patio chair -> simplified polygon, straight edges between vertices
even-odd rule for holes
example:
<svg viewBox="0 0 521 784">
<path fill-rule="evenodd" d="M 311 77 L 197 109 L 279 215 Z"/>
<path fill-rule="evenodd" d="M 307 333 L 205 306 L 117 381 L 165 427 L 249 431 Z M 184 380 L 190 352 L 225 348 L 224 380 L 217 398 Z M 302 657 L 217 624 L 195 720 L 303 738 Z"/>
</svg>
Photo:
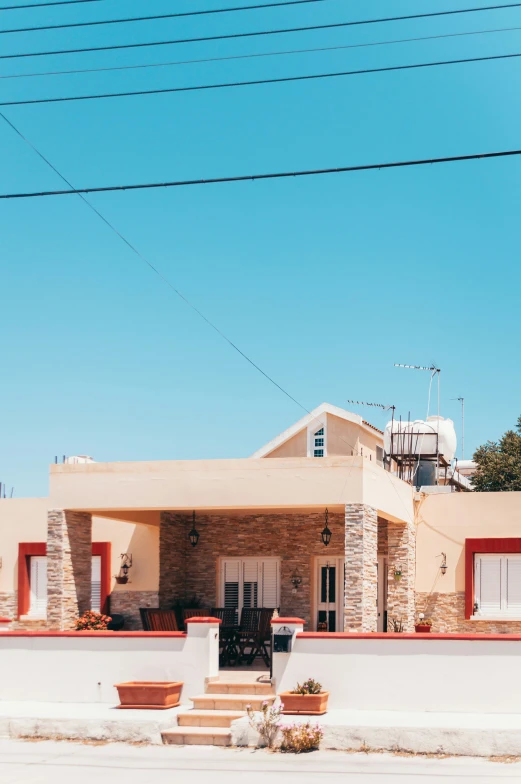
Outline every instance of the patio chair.
<svg viewBox="0 0 521 784">
<path fill-rule="evenodd" d="M 182 609 L 182 616 L 183 626 L 187 627 L 186 626 L 186 619 L 194 617 L 206 617 L 210 615 L 210 610 L 207 608 L 199 608 L 195 609 Z"/>
<path fill-rule="evenodd" d="M 219 632 L 219 662 L 221 667 L 237 665 L 240 659 L 239 646 L 239 627 L 237 621 L 237 612 L 236 608 L 231 608 L 221 607 L 221 608 L 211 608 L 211 616 L 219 619 L 222 621 Z"/>
<path fill-rule="evenodd" d="M 150 631 L 151 629 L 150 624 L 148 618 L 148 613 L 152 610 L 159 610 L 159 608 L 139 608 L 139 611 L 141 619 L 142 626 L 144 631 Z"/>
<path fill-rule="evenodd" d="M 243 608 L 241 616 L 241 620 L 239 638 L 239 647 L 240 657 L 247 657 L 247 664 L 250 666 L 258 655 L 262 656 L 263 660 L 267 667 L 270 667 L 271 661 L 271 656 L 267 646 L 271 640 L 271 620 L 274 612 L 274 608 Z M 250 648 L 250 652 L 246 655 L 246 648 Z"/>
<path fill-rule="evenodd" d="M 211 616 L 220 619 L 222 622 L 222 627 L 227 628 L 234 627 L 238 626 L 237 617 L 237 608 L 230 608 L 222 607 L 220 608 L 212 608 L 210 612 Z"/>
<path fill-rule="evenodd" d="M 176 632 L 179 631 L 178 625 L 175 612 L 171 610 L 150 609 L 147 614 L 150 627 L 149 631 L 172 631 Z"/>
</svg>

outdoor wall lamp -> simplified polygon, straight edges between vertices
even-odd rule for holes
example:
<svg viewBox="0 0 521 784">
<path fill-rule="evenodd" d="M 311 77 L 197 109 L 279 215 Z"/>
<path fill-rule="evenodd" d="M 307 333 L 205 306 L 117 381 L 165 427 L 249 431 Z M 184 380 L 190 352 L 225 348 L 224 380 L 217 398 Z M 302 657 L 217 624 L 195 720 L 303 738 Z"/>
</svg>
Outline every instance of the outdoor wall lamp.
<svg viewBox="0 0 521 784">
<path fill-rule="evenodd" d="M 188 535 L 192 547 L 195 547 L 198 543 L 199 537 L 199 533 L 196 529 L 195 524 L 195 509 L 192 516 L 192 528 Z"/>
<path fill-rule="evenodd" d="M 116 577 L 116 582 L 119 584 L 126 584 L 128 581 L 128 573 L 132 565 L 132 553 L 125 553 L 120 555 L 121 563 L 119 573 Z"/>
<path fill-rule="evenodd" d="M 332 533 L 328 526 L 328 510 L 326 507 L 325 512 L 325 526 L 321 533 L 321 537 L 324 545 L 327 547 L 331 541 Z"/>
<path fill-rule="evenodd" d="M 291 576 L 290 580 L 293 586 L 293 588 L 295 592 L 302 583 L 302 577 L 297 567 L 293 572 Z"/>
<path fill-rule="evenodd" d="M 441 574 L 445 576 L 447 569 L 447 558 L 446 554 L 443 552 L 437 557 L 441 557 L 442 559 L 440 567 Z"/>
</svg>

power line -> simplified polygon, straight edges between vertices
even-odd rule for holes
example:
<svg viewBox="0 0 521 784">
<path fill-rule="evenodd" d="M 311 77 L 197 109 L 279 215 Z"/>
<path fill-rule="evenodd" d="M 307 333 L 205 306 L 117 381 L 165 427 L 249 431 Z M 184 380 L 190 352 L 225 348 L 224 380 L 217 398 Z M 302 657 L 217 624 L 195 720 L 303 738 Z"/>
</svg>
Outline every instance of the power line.
<svg viewBox="0 0 521 784">
<path fill-rule="evenodd" d="M 93 2 L 99 2 L 102 0 L 63 0 L 60 2 L 57 1 L 53 2 L 36 3 L 13 6 L 8 6 L 0 7 L 0 11 L 19 10 L 24 9 L 45 7 L 66 5 L 82 3 Z"/>
<path fill-rule="evenodd" d="M 229 88 L 255 86 L 267 84 L 276 84 L 301 81 L 352 76 L 401 71 L 450 65 L 510 59 L 521 57 L 521 52 L 502 55 L 490 56 L 404 65 L 318 74 L 304 75 L 266 79 L 251 80 L 239 82 L 231 82 L 157 89 L 86 95 L 80 96 L 70 96 L 51 98 L 30 99 L 0 102 L 0 106 L 13 106 L 32 105 L 115 98 L 178 93 Z"/>
<path fill-rule="evenodd" d="M 172 66 L 238 60 L 309 53 L 354 49 L 442 39 L 504 32 L 519 31 L 521 27 L 490 29 L 437 35 L 380 41 L 356 44 L 321 47 L 247 54 L 166 62 L 94 68 L 16 74 L 0 75 L 0 79 L 11 79 L 63 75 L 144 69 Z"/>
<path fill-rule="evenodd" d="M 38 26 L 23 28 L 0 30 L 0 34 L 19 33 L 25 33 L 35 31 L 45 31 L 72 28 L 80 28 L 94 26 L 129 23 L 187 17 L 233 12 L 237 12 L 279 7 L 324 2 L 328 0 L 281 0 L 274 2 L 245 6 L 230 7 L 154 15 L 138 17 L 66 23 L 53 25 Z"/>
<path fill-rule="evenodd" d="M 77 189 L 18 193 L 0 194 L 0 199 L 16 199 L 94 193 L 165 188 L 240 182 L 249 181 L 278 179 L 364 171 L 388 169 L 485 159 L 509 157 L 521 155 L 521 149 L 432 158 L 379 163 L 306 170 L 299 170 L 287 172 L 280 172 L 198 179 L 171 181 L 167 181 L 160 183 L 150 183 L 92 187 Z"/>
<path fill-rule="evenodd" d="M 220 35 L 170 40 L 90 47 L 60 50 L 51 50 L 36 52 L 8 54 L 0 55 L 0 59 L 11 59 L 27 57 L 84 53 L 88 52 L 109 51 L 147 47 L 236 39 L 260 36 L 294 33 L 365 25 L 453 15 L 521 7 L 521 2 L 483 7 L 425 13 L 402 16 L 378 18 L 362 20 L 271 30 L 224 34 Z"/>
</svg>

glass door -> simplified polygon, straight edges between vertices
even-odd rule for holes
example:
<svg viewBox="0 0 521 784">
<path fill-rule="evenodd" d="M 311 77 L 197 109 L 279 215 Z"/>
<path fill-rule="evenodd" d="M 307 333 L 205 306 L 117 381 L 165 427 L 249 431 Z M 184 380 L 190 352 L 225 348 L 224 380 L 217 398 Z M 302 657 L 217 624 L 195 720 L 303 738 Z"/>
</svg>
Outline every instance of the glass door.
<svg viewBox="0 0 521 784">
<path fill-rule="evenodd" d="M 319 558 L 317 562 L 317 620 L 316 627 L 317 631 L 335 632 L 343 630 L 343 590 L 344 562 L 342 558 Z"/>
</svg>

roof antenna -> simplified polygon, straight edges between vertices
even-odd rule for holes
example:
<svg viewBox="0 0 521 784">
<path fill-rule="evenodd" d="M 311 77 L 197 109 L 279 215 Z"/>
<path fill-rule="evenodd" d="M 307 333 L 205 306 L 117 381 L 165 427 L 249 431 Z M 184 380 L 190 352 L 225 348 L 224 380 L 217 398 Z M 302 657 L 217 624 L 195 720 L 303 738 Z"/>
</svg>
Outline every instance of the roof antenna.
<svg viewBox="0 0 521 784">
<path fill-rule="evenodd" d="M 464 397 L 456 397 L 458 398 L 453 398 L 450 400 L 456 400 L 460 402 L 461 402 L 461 416 L 462 420 L 461 424 L 462 440 L 461 438 L 462 444 L 462 455 L 461 459 L 464 460 Z"/>
</svg>

